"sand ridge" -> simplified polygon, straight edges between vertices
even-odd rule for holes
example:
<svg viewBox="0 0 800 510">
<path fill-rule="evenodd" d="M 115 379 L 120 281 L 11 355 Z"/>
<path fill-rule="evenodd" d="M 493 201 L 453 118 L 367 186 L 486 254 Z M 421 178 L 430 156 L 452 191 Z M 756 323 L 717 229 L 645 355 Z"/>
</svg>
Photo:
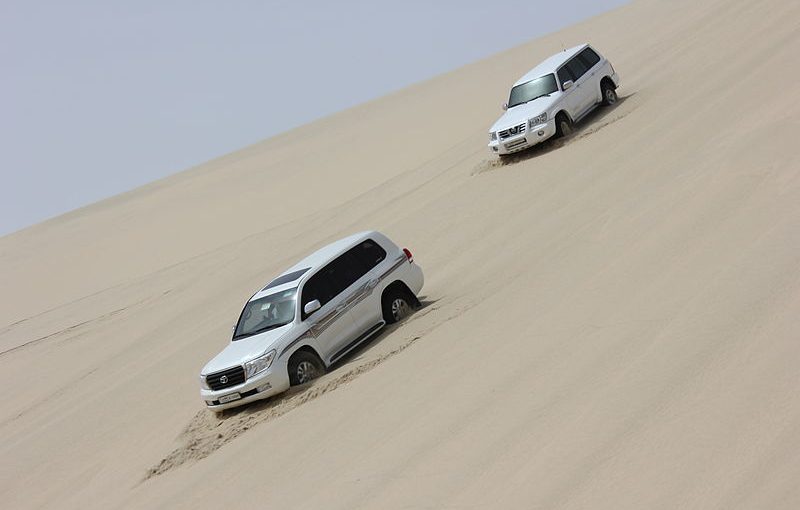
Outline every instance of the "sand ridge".
<svg viewBox="0 0 800 510">
<path fill-rule="evenodd" d="M 0 494 L 4 508 L 182 508 L 246 506 L 308 508 L 720 508 L 800 508 L 800 381 L 796 318 L 800 315 L 800 152 L 800 109 L 795 84 L 800 6 L 791 1 L 639 1 L 505 52 L 26 230 L 0 238 L 0 376 L 6 390 L 0 418 Z M 280 398 L 214 419 L 198 399 L 198 371 L 229 339 L 231 324 L 252 292 L 307 253 L 339 237 L 376 228 L 411 250 L 425 272 L 424 308 L 402 325 L 388 329 L 322 379 Z M 497 118 L 509 84 L 549 54 L 588 40 L 610 59 L 623 79 L 618 106 L 599 110 L 570 138 L 499 163 L 486 152 L 487 128 Z"/>
</svg>

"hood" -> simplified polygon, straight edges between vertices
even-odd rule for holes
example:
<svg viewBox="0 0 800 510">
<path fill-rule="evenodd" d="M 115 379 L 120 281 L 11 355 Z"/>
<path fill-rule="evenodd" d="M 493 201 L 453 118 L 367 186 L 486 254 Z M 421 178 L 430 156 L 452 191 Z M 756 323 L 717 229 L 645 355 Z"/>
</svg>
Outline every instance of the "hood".
<svg viewBox="0 0 800 510">
<path fill-rule="evenodd" d="M 292 329 L 292 323 L 255 335 L 230 342 L 226 348 L 206 364 L 201 371 L 201 375 L 205 375 L 230 368 L 242 364 L 263 354 L 277 345 L 282 337 Z"/>
<path fill-rule="evenodd" d="M 522 104 L 509 109 L 491 126 L 490 132 L 500 131 L 517 125 L 527 121 L 527 120 L 547 111 L 554 105 L 558 98 L 554 92 L 550 97 L 544 96 L 536 99 L 527 103 Z"/>
</svg>

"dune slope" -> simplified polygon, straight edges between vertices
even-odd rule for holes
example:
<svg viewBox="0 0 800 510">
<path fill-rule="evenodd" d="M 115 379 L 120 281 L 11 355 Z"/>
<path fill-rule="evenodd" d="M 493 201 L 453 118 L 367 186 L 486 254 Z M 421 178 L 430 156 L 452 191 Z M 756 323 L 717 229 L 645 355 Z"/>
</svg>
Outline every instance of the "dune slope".
<svg viewBox="0 0 800 510">
<path fill-rule="evenodd" d="M 0 497 L 4 508 L 430 508 L 800 508 L 800 339 L 797 325 L 800 312 L 800 103 L 797 90 L 800 4 L 778 1 L 711 0 L 706 2 L 644 0 L 162 180 L 0 239 L 0 375 L 6 394 L 0 417 Z M 217 419 L 204 410 L 197 396 L 197 371 L 225 342 L 242 303 L 261 284 L 311 250 L 344 235 L 374 227 L 411 249 L 426 274 L 422 309 L 409 320 L 388 330 L 310 387 Z M 542 58 L 587 40 L 609 57 L 623 78 L 619 105 L 595 112 L 570 139 L 526 153 L 511 164 L 499 164 L 485 151 L 486 129 L 497 116 L 508 85 Z"/>
</svg>

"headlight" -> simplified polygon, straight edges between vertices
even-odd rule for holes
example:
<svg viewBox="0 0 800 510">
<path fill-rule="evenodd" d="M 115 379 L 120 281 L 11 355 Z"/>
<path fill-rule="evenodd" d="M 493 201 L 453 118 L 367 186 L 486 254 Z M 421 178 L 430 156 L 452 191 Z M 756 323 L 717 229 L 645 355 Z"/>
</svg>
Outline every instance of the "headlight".
<svg viewBox="0 0 800 510">
<path fill-rule="evenodd" d="M 490 141 L 494 141 L 497 140 L 497 133 L 495 132 L 491 132 L 489 133 Z"/>
<path fill-rule="evenodd" d="M 248 379 L 261 372 L 269 368 L 276 354 L 276 350 L 273 350 L 253 360 L 249 361 L 244 364 L 246 375 Z"/>
<path fill-rule="evenodd" d="M 529 120 L 529 128 L 533 128 L 535 126 L 543 123 L 547 121 L 547 113 L 545 112 L 534 118 Z"/>
<path fill-rule="evenodd" d="M 206 380 L 206 377 L 202 374 L 199 376 L 201 388 L 209 390 L 211 389 Z"/>
</svg>

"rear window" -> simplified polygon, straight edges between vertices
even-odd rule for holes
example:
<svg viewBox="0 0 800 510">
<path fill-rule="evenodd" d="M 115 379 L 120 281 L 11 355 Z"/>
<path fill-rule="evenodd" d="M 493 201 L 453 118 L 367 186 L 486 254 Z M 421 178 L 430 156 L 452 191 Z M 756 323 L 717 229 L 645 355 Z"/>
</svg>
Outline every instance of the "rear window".
<svg viewBox="0 0 800 510">
<path fill-rule="evenodd" d="M 576 81 L 582 77 L 588 69 L 587 65 L 577 56 L 571 59 L 566 65 L 566 66 L 574 77 Z"/>
<path fill-rule="evenodd" d="M 600 58 L 596 52 L 590 48 L 586 47 L 580 54 L 580 58 L 587 64 L 588 68 L 592 67 L 600 61 Z"/>
<path fill-rule="evenodd" d="M 376 266 L 386 258 L 386 251 L 379 245 L 374 240 L 368 239 L 351 250 L 356 256 L 366 271 L 370 270 Z"/>
</svg>

